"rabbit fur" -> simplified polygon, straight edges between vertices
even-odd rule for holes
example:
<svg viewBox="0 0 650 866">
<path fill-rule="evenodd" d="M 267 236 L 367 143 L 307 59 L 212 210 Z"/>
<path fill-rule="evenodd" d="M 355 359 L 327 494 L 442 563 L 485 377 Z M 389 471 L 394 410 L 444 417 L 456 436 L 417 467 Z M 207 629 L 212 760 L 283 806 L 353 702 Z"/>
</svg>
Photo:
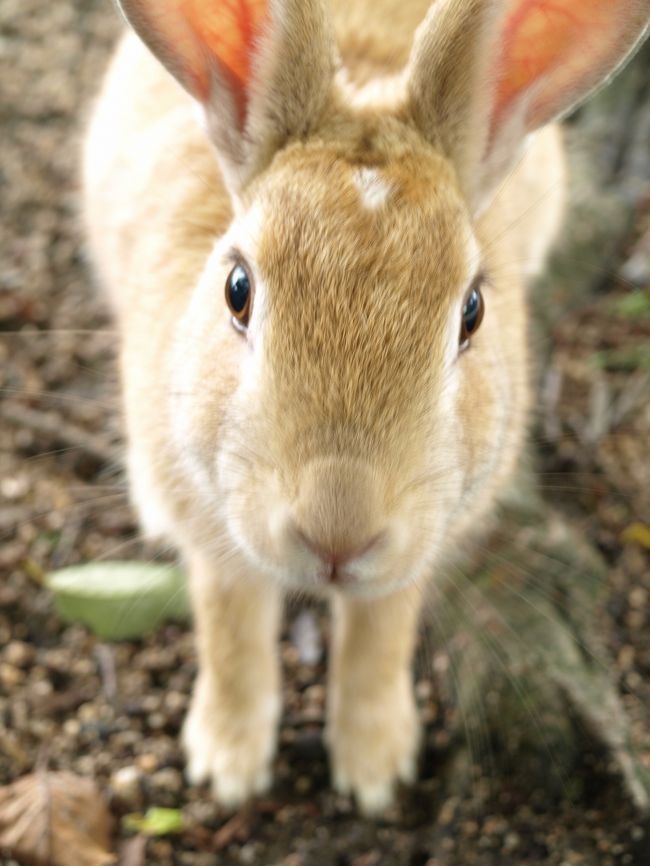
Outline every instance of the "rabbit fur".
<svg viewBox="0 0 650 866">
<path fill-rule="evenodd" d="M 122 0 L 121 9 L 139 35 L 125 34 L 102 87 L 85 143 L 84 214 L 92 259 L 118 319 L 131 493 L 145 531 L 177 547 L 188 566 L 200 670 L 183 736 L 191 781 L 210 780 L 217 800 L 232 807 L 269 787 L 281 708 L 277 644 L 283 596 L 290 591 L 330 597 L 333 617 L 326 726 L 334 784 L 372 814 L 389 805 L 397 782 L 414 780 L 419 734 L 409 666 L 428 584 L 483 534 L 521 455 L 530 403 L 526 283 L 541 269 L 562 217 L 566 183 L 562 141 L 554 120 L 609 76 L 643 35 L 650 13 L 648 0 L 563 0 L 565 5 L 537 0 L 190 0 Z M 243 261 L 251 276 L 254 296 L 247 331 L 234 328 L 223 293 L 232 266 Z M 485 319 L 468 347 L 458 345 L 463 304 L 476 280 L 482 281 Z"/>
</svg>

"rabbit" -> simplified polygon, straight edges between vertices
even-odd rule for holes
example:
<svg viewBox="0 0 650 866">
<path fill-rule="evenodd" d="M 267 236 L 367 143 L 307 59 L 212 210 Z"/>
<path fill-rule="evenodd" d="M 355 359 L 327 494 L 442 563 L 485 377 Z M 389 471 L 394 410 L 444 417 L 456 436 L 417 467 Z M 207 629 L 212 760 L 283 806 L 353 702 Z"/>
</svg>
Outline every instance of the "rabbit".
<svg viewBox="0 0 650 866">
<path fill-rule="evenodd" d="M 334 786 L 372 816 L 389 806 L 399 783 L 415 779 L 420 736 L 410 665 L 427 590 L 487 530 L 498 498 L 512 481 L 525 440 L 530 404 L 526 285 L 542 267 L 562 221 L 566 186 L 562 136 L 555 121 L 607 79 L 638 45 L 648 27 L 650 0 L 288 0 L 119 0 L 131 29 L 121 41 L 96 104 L 85 141 L 83 206 L 90 254 L 118 321 L 131 494 L 145 532 L 175 546 L 187 565 L 200 670 L 182 735 L 191 783 L 211 782 L 215 799 L 231 809 L 269 788 L 282 706 L 277 644 L 284 596 L 293 592 L 330 598 L 333 616 L 326 729 Z"/>
</svg>

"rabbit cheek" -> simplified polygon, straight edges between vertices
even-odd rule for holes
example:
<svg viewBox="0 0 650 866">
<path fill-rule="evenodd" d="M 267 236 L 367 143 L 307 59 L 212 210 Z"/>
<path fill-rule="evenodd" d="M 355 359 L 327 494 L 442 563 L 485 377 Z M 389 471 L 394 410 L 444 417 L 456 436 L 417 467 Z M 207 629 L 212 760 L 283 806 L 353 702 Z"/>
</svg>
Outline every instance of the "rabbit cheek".
<svg viewBox="0 0 650 866">
<path fill-rule="evenodd" d="M 462 506 L 466 515 L 476 516 L 492 501 L 494 492 L 511 466 L 518 452 L 511 441 L 513 430 L 517 425 L 512 416 L 510 385 L 508 371 L 499 364 L 497 358 L 491 359 L 486 352 L 475 352 L 472 357 L 468 352 L 466 373 L 460 384 L 458 398 L 458 418 L 461 431 L 463 478 L 463 495 Z"/>
</svg>

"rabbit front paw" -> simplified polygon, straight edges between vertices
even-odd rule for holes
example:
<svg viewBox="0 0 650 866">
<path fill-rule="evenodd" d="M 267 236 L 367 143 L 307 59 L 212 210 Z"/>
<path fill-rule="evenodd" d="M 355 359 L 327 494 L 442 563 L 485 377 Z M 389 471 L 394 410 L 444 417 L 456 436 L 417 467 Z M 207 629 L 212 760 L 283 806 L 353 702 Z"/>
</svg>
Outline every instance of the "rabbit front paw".
<svg viewBox="0 0 650 866">
<path fill-rule="evenodd" d="M 398 701 L 384 695 L 381 701 L 355 701 L 343 706 L 330 723 L 328 737 L 330 746 L 334 786 L 340 794 L 354 795 L 362 812 L 370 816 L 380 814 L 392 803 L 397 782 L 412 783 L 417 775 L 417 757 L 419 742 L 419 725 L 414 701 L 409 692 L 408 697 L 402 695 Z"/>
<path fill-rule="evenodd" d="M 253 708 L 230 707 L 223 701 L 211 700 L 205 687 L 199 683 L 195 691 L 190 709 L 183 728 L 182 740 L 187 759 L 186 775 L 192 785 L 210 781 L 213 794 L 218 803 L 229 809 L 235 809 L 254 796 L 267 792 L 272 782 L 271 766 L 276 749 L 279 702 L 276 696 L 266 696 Z"/>
</svg>

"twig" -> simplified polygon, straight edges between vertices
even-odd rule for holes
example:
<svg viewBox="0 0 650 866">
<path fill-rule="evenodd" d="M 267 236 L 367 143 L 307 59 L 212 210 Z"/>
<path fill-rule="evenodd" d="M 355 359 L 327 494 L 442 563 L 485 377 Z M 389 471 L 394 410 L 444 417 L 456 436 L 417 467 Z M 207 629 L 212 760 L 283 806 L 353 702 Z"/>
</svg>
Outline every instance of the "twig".
<svg viewBox="0 0 650 866">
<path fill-rule="evenodd" d="M 0 405 L 0 417 L 14 425 L 23 427 L 39 434 L 54 438 L 58 442 L 78 448 L 103 463 L 111 463 L 115 462 L 117 454 L 116 444 L 103 436 L 89 433 L 77 426 L 63 420 L 57 415 L 9 403 Z"/>
</svg>

